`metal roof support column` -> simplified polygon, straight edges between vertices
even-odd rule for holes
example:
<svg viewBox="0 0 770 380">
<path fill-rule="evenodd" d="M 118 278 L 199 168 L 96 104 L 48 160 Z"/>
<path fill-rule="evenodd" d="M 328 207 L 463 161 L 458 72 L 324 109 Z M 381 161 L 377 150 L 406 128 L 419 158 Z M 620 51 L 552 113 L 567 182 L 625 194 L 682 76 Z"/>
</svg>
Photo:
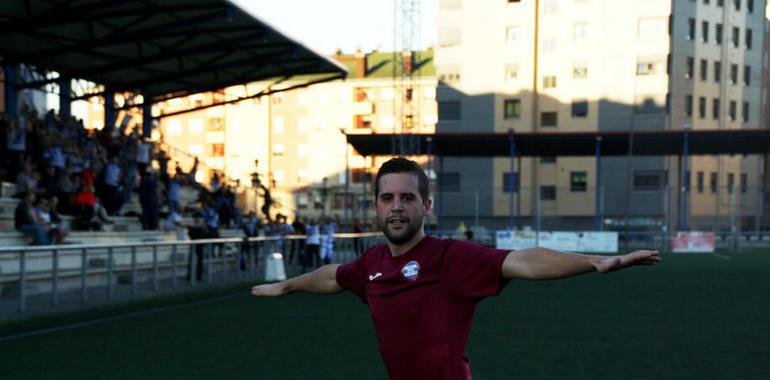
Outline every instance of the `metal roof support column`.
<svg viewBox="0 0 770 380">
<path fill-rule="evenodd" d="M 689 140 L 687 131 L 685 131 L 682 150 L 680 176 L 680 186 L 679 217 L 679 231 L 687 231 L 688 218 L 687 217 L 688 210 L 687 203 L 688 205 L 689 185 L 689 168 L 688 164 L 689 158 Z"/>
<path fill-rule="evenodd" d="M 116 114 L 114 98 L 114 93 L 111 91 L 105 91 L 103 96 L 104 100 L 104 130 L 110 132 L 114 129 L 116 117 Z"/>
<path fill-rule="evenodd" d="M 508 229 L 513 231 L 514 227 L 514 192 L 518 190 L 518 185 L 516 182 L 515 159 L 516 155 L 513 129 L 509 129 L 509 145 L 510 171 L 508 180 L 509 184 L 509 214 Z"/>
<path fill-rule="evenodd" d="M 152 111 L 152 103 L 151 99 L 146 95 L 142 105 L 143 125 L 143 137 L 150 139 L 149 138 L 151 137 L 153 124 Z"/>
<path fill-rule="evenodd" d="M 17 77 L 16 65 L 13 63 L 5 63 L 3 66 L 5 86 L 5 112 L 11 115 L 18 115 L 18 100 Z"/>
<path fill-rule="evenodd" d="M 601 224 L 602 206 L 601 178 L 601 145 L 602 137 L 597 135 L 595 142 L 595 205 L 594 228 L 595 231 L 600 231 L 602 228 Z"/>
<path fill-rule="evenodd" d="M 61 76 L 58 81 L 59 89 L 59 111 L 62 116 L 66 117 L 71 116 L 71 78 L 65 76 Z"/>
</svg>

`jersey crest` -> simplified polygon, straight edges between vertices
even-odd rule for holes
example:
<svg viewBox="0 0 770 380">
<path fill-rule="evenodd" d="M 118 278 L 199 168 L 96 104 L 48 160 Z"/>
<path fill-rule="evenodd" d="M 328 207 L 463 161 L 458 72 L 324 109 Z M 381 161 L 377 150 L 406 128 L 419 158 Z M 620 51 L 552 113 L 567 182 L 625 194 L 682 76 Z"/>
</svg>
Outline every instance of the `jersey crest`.
<svg viewBox="0 0 770 380">
<path fill-rule="evenodd" d="M 416 281 L 419 275 L 420 267 L 419 263 L 413 260 L 408 262 L 402 267 L 401 272 L 404 277 L 408 280 L 412 281 Z"/>
</svg>

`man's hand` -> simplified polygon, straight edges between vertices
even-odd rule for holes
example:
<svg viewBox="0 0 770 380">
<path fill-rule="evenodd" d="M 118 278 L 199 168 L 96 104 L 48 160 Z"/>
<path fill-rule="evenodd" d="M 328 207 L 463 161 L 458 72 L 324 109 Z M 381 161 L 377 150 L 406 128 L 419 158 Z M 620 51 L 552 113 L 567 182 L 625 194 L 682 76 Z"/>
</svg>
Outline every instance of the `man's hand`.
<svg viewBox="0 0 770 380">
<path fill-rule="evenodd" d="M 607 273 L 635 265 L 654 265 L 661 261 L 660 252 L 653 250 L 639 250 L 628 254 L 619 256 L 609 256 L 600 260 L 596 265 L 596 269 L 598 272 Z"/>
<path fill-rule="evenodd" d="M 284 295 L 289 293 L 286 286 L 284 282 L 278 282 L 280 283 L 265 284 L 252 287 L 251 292 L 254 296 L 258 296 L 275 297 Z"/>
</svg>

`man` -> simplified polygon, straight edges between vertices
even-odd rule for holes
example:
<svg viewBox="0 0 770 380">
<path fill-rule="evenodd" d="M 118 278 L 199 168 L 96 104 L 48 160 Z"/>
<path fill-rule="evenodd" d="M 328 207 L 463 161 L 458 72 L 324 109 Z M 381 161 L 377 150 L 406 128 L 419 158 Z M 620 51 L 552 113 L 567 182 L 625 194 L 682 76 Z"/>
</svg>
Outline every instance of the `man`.
<svg viewBox="0 0 770 380">
<path fill-rule="evenodd" d="M 470 379 L 470 365 L 464 353 L 476 304 L 485 297 L 498 294 L 511 278 L 537 280 L 562 278 L 594 271 L 609 272 L 633 265 L 657 263 L 660 259 L 657 251 L 637 251 L 626 255 L 609 257 L 562 253 L 539 247 L 510 252 L 483 247 L 465 241 L 443 240 L 424 236 L 423 219 L 431 208 L 431 202 L 428 198 L 428 179 L 417 163 L 403 158 L 395 158 L 383 164 L 376 177 L 375 190 L 376 222 L 387 238 L 387 243 L 371 247 L 356 261 L 342 265 L 326 265 L 312 272 L 282 282 L 252 287 L 252 293 L 257 296 L 279 296 L 298 291 L 317 293 L 338 293 L 347 288 L 368 304 L 373 317 L 381 354 L 391 379 Z"/>
<path fill-rule="evenodd" d="M 16 208 L 14 217 L 15 229 L 27 236 L 33 238 L 33 245 L 50 245 L 50 239 L 48 234 L 49 228 L 43 221 L 39 219 L 34 209 L 35 201 L 35 193 L 31 191 L 26 191 L 22 200 Z"/>
</svg>

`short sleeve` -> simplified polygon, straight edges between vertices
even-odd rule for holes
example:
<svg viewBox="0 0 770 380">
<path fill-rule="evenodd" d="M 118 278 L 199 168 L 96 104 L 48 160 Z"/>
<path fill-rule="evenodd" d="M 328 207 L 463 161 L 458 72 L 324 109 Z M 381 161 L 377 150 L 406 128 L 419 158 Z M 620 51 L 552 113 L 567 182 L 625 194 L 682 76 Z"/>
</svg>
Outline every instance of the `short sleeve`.
<svg viewBox="0 0 770 380">
<path fill-rule="evenodd" d="M 444 253 L 444 263 L 443 268 L 445 277 L 448 281 L 454 294 L 461 296 L 480 298 L 496 295 L 510 282 L 502 277 L 502 264 L 510 251 L 484 247 L 473 243 L 461 241 L 449 241 Z"/>
<path fill-rule="evenodd" d="M 355 261 L 341 265 L 337 268 L 336 277 L 336 282 L 344 288 L 352 292 L 357 296 L 365 303 L 367 302 L 365 288 L 365 280 L 366 273 L 364 261 L 366 254 L 364 254 Z"/>
</svg>

